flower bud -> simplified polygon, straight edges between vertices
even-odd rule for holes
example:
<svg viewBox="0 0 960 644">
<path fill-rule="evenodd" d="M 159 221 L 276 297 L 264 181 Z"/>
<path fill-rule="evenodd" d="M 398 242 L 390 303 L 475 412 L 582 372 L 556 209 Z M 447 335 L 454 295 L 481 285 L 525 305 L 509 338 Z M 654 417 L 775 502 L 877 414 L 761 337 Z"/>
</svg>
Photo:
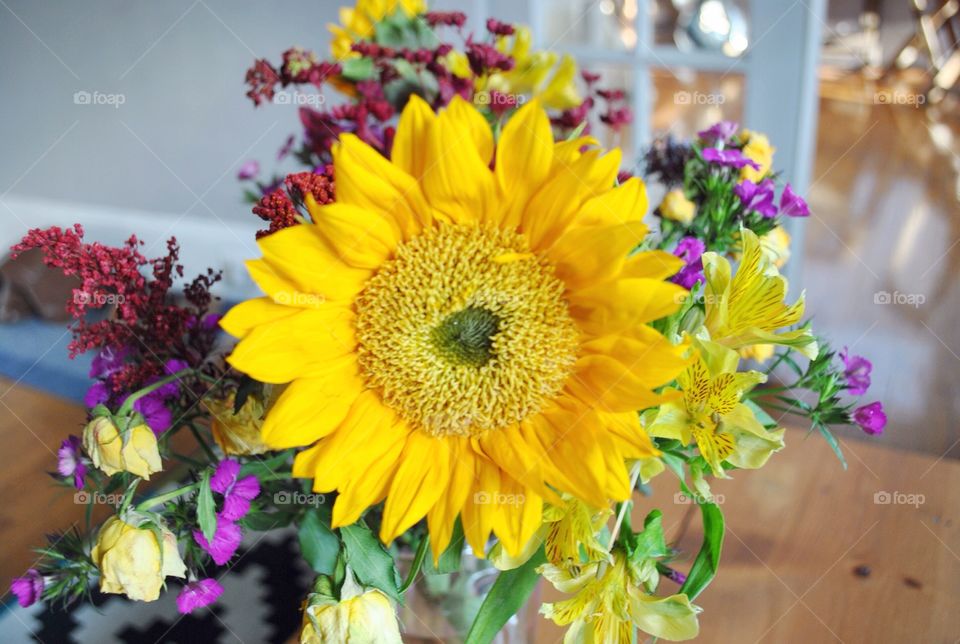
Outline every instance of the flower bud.
<svg viewBox="0 0 960 644">
<path fill-rule="evenodd" d="M 346 579 L 341 590 L 339 601 L 332 596 L 326 578 L 320 577 L 314 593 L 308 594 L 300 638 L 300 644 L 322 644 L 337 643 L 360 644 L 402 644 L 394 606 L 388 596 L 376 589 L 364 590 L 354 579 L 348 567 Z"/>
<path fill-rule="evenodd" d="M 163 470 L 158 449 L 156 437 L 151 429 L 143 423 L 138 424 L 121 434 L 111 418 L 105 414 L 95 417 L 83 430 L 83 446 L 95 466 L 110 476 L 123 470 L 145 479 L 149 479 L 150 475 Z"/>
<path fill-rule="evenodd" d="M 685 196 L 682 189 L 674 189 L 666 194 L 659 208 L 660 212 L 664 218 L 681 223 L 688 226 L 694 218 L 696 213 L 696 205 Z"/>
<path fill-rule="evenodd" d="M 178 551 L 176 536 L 157 521 L 148 515 L 131 512 L 123 517 L 113 516 L 101 527 L 90 557 L 100 571 L 100 590 L 104 593 L 126 594 L 131 600 L 152 601 L 157 599 L 166 576 L 185 577 L 186 569 Z"/>
</svg>

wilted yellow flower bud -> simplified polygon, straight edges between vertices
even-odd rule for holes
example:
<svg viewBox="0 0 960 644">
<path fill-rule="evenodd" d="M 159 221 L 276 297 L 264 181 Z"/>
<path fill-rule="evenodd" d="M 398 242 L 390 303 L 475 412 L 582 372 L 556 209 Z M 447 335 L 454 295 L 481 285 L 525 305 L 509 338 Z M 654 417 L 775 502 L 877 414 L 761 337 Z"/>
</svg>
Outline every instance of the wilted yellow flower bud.
<svg viewBox="0 0 960 644">
<path fill-rule="evenodd" d="M 123 470 L 145 479 L 149 479 L 150 475 L 162 470 L 162 466 L 155 434 L 147 425 L 142 423 L 132 427 L 123 436 L 109 416 L 98 416 L 88 423 L 83 432 L 83 447 L 92 460 L 94 465 L 110 476 Z"/>
<path fill-rule="evenodd" d="M 659 208 L 660 212 L 664 218 L 678 222 L 688 226 L 694 218 L 696 213 L 696 204 L 687 198 L 682 189 L 674 189 L 666 194 Z"/>
<path fill-rule="evenodd" d="M 148 515 L 131 512 L 122 518 L 113 515 L 101 528 L 91 554 L 93 562 L 101 572 L 100 591 L 106 593 L 124 594 L 132 600 L 152 601 L 157 599 L 166 576 L 185 577 L 186 568 L 179 554 L 175 535 Z"/>
<path fill-rule="evenodd" d="M 314 592 L 307 597 L 300 639 L 301 644 L 402 644 L 395 608 L 388 596 L 376 589 L 365 590 L 354 580 L 352 571 L 348 567 L 345 581 L 341 589 L 339 602 L 329 591 L 329 583 L 323 591 L 323 578 L 319 580 Z"/>
<path fill-rule="evenodd" d="M 234 414 L 235 394 L 231 392 L 226 398 L 208 400 L 204 403 L 212 416 L 211 428 L 214 439 L 224 452 L 229 455 L 251 455 L 263 453 L 272 449 L 261 440 L 261 430 L 268 406 L 259 396 L 249 395 L 238 412 Z"/>
</svg>

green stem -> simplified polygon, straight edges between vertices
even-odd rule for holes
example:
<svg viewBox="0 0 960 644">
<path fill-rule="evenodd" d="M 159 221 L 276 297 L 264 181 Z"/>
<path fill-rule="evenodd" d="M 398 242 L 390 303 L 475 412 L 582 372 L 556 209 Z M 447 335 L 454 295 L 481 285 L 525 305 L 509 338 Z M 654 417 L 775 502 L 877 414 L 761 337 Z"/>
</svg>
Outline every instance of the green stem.
<svg viewBox="0 0 960 644">
<path fill-rule="evenodd" d="M 631 472 L 631 479 L 630 484 L 631 498 L 621 504 L 615 524 L 610 534 L 610 538 L 606 552 L 610 552 L 615 544 L 616 540 L 626 516 L 628 508 L 632 505 L 632 494 L 636 486 L 640 476 L 641 468 L 641 464 L 639 461 L 633 465 Z"/>
<path fill-rule="evenodd" d="M 399 589 L 399 593 L 403 593 L 412 585 L 420 571 L 424 559 L 429 548 L 429 535 L 425 535 L 421 540 L 412 563 L 411 568 L 405 580 Z"/>
<path fill-rule="evenodd" d="M 199 486 L 199 482 L 195 482 L 181 487 L 166 493 L 144 500 L 135 507 L 139 511 L 144 511 L 154 506 L 162 504 L 179 497 L 194 490 Z"/>
<path fill-rule="evenodd" d="M 139 390 L 129 395 L 116 414 L 121 417 L 129 415 L 136 401 L 165 385 L 175 381 L 184 376 L 193 373 L 195 369 L 190 368 L 179 371 Z"/>
<path fill-rule="evenodd" d="M 266 482 L 280 480 L 288 480 L 294 478 L 292 472 L 275 472 L 270 474 L 257 477 L 262 482 Z"/>
<path fill-rule="evenodd" d="M 211 463 L 215 463 L 219 460 L 216 455 L 201 434 L 199 430 L 193 422 L 188 425 L 195 438 L 202 448 L 208 457 Z"/>
</svg>

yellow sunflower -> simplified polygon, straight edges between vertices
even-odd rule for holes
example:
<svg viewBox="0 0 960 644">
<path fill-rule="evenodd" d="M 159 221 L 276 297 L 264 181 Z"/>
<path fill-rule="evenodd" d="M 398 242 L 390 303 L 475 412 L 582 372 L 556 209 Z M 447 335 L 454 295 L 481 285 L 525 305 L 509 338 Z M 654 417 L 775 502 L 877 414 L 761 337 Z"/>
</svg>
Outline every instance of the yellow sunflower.
<svg viewBox="0 0 960 644">
<path fill-rule="evenodd" d="M 327 205 L 308 204 L 313 221 L 282 230 L 258 241 L 264 257 L 247 263 L 252 277 L 268 296 L 239 304 L 223 320 L 224 329 L 241 339 L 228 361 L 236 368 L 265 383 L 290 383 L 264 421 L 263 440 L 273 447 L 311 446 L 296 456 L 294 475 L 313 479 L 316 492 L 339 491 L 332 518 L 334 527 L 354 523 L 368 507 L 385 499 L 380 536 L 388 543 L 426 516 L 435 557 L 447 546 L 458 515 L 470 545 L 480 557 L 492 531 L 514 556 L 541 525 L 543 499 L 561 503 L 558 491 L 570 493 L 597 508 L 630 495 L 625 458 L 648 457 L 656 453 L 635 412 L 662 402 L 655 389 L 672 380 L 687 364 L 682 351 L 646 324 L 676 310 L 685 290 L 662 280 L 680 268 L 678 259 L 659 251 L 630 253 L 648 232 L 641 220 L 647 205 L 644 184 L 635 178 L 615 187 L 620 155 L 554 142 L 547 114 L 535 101 L 523 107 L 506 123 L 498 144 L 482 114 L 458 97 L 439 116 L 414 95 L 400 117 L 391 161 L 350 134 L 333 150 L 338 202 Z"/>
</svg>

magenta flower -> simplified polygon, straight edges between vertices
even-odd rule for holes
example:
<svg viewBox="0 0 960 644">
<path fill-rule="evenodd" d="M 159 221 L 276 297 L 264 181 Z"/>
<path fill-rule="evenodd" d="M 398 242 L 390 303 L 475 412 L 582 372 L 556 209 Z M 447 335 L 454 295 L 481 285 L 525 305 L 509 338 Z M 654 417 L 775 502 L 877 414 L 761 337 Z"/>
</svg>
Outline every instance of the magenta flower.
<svg viewBox="0 0 960 644">
<path fill-rule="evenodd" d="M 117 372 L 124 366 L 126 358 L 130 355 L 131 351 L 128 347 L 117 347 L 106 346 L 92 359 L 89 375 L 93 378 L 105 378 Z"/>
<path fill-rule="evenodd" d="M 90 386 L 84 396 L 84 403 L 87 408 L 91 409 L 95 407 L 99 404 L 105 404 L 110 397 L 110 392 L 106 383 L 102 381 L 97 381 Z"/>
<path fill-rule="evenodd" d="M 881 401 L 877 401 L 857 408 L 854 412 L 853 417 L 854 422 L 867 434 L 876 435 L 882 434 L 887 422 L 887 417 L 883 410 Z"/>
<path fill-rule="evenodd" d="M 259 172 L 260 168 L 259 163 L 255 160 L 248 160 L 241 165 L 237 174 L 238 179 L 245 180 L 253 179 Z"/>
<path fill-rule="evenodd" d="M 242 532 L 240 526 L 233 521 L 224 518 L 222 514 L 218 514 L 216 520 L 216 528 L 212 540 L 207 540 L 201 530 L 193 530 L 193 536 L 195 541 L 203 550 L 210 554 L 214 562 L 218 565 L 222 565 L 229 561 L 238 549 L 242 539 Z"/>
<path fill-rule="evenodd" d="M 237 460 L 225 459 L 219 463 L 210 481 L 211 489 L 224 497 L 223 505 L 220 516 L 229 521 L 237 521 L 249 512 L 251 501 L 260 493 L 260 485 L 258 479 L 253 475 L 238 479 L 241 466 Z"/>
<path fill-rule="evenodd" d="M 81 451 L 81 440 L 78 436 L 72 435 L 63 441 L 58 451 L 58 472 L 65 477 L 73 476 L 75 488 L 79 490 L 84 488 L 84 479 L 86 472 L 86 465 L 82 462 Z"/>
<path fill-rule="evenodd" d="M 731 167 L 739 169 L 749 165 L 749 166 L 759 171 L 760 167 L 757 163 L 743 155 L 741 151 L 736 149 L 719 149 L 710 147 L 702 150 L 701 154 L 703 159 L 708 162 L 717 165 L 725 167 Z"/>
<path fill-rule="evenodd" d="M 40 600 L 44 587 L 44 580 L 42 575 L 35 569 L 31 568 L 26 572 L 25 576 L 16 578 L 12 580 L 10 587 L 11 592 L 16 596 L 21 607 L 28 607 Z"/>
<path fill-rule="evenodd" d="M 722 142 L 725 143 L 735 134 L 739 126 L 736 122 L 730 121 L 720 121 L 709 128 L 705 130 L 698 132 L 698 137 L 703 140 L 710 143 Z"/>
<path fill-rule="evenodd" d="M 774 217 L 777 213 L 777 208 L 774 202 L 775 192 L 775 187 L 772 179 L 764 179 L 758 185 L 749 180 L 745 179 L 734 187 L 733 191 L 739 199 L 745 210 L 757 212 L 766 218 Z"/>
<path fill-rule="evenodd" d="M 195 610 L 209 605 L 213 603 L 221 596 L 224 591 L 222 585 L 212 578 L 208 578 L 186 584 L 180 592 L 176 600 L 178 611 L 182 614 L 188 614 Z"/>
<path fill-rule="evenodd" d="M 781 196 L 780 204 L 780 208 L 783 214 L 794 217 L 806 217 L 810 215 L 809 207 L 805 200 L 795 193 L 788 182 L 785 187 Z"/>
<path fill-rule="evenodd" d="M 677 274 L 672 277 L 671 281 L 688 289 L 692 288 L 696 283 L 704 281 L 702 259 L 705 248 L 704 242 L 695 237 L 690 236 L 682 238 L 672 254 L 684 260 L 685 265 Z"/>
<path fill-rule="evenodd" d="M 857 395 L 861 395 L 865 394 L 871 384 L 871 379 L 872 363 L 864 357 L 856 355 L 850 356 L 845 346 L 839 355 L 844 364 L 844 378 L 851 394 Z"/>
</svg>

